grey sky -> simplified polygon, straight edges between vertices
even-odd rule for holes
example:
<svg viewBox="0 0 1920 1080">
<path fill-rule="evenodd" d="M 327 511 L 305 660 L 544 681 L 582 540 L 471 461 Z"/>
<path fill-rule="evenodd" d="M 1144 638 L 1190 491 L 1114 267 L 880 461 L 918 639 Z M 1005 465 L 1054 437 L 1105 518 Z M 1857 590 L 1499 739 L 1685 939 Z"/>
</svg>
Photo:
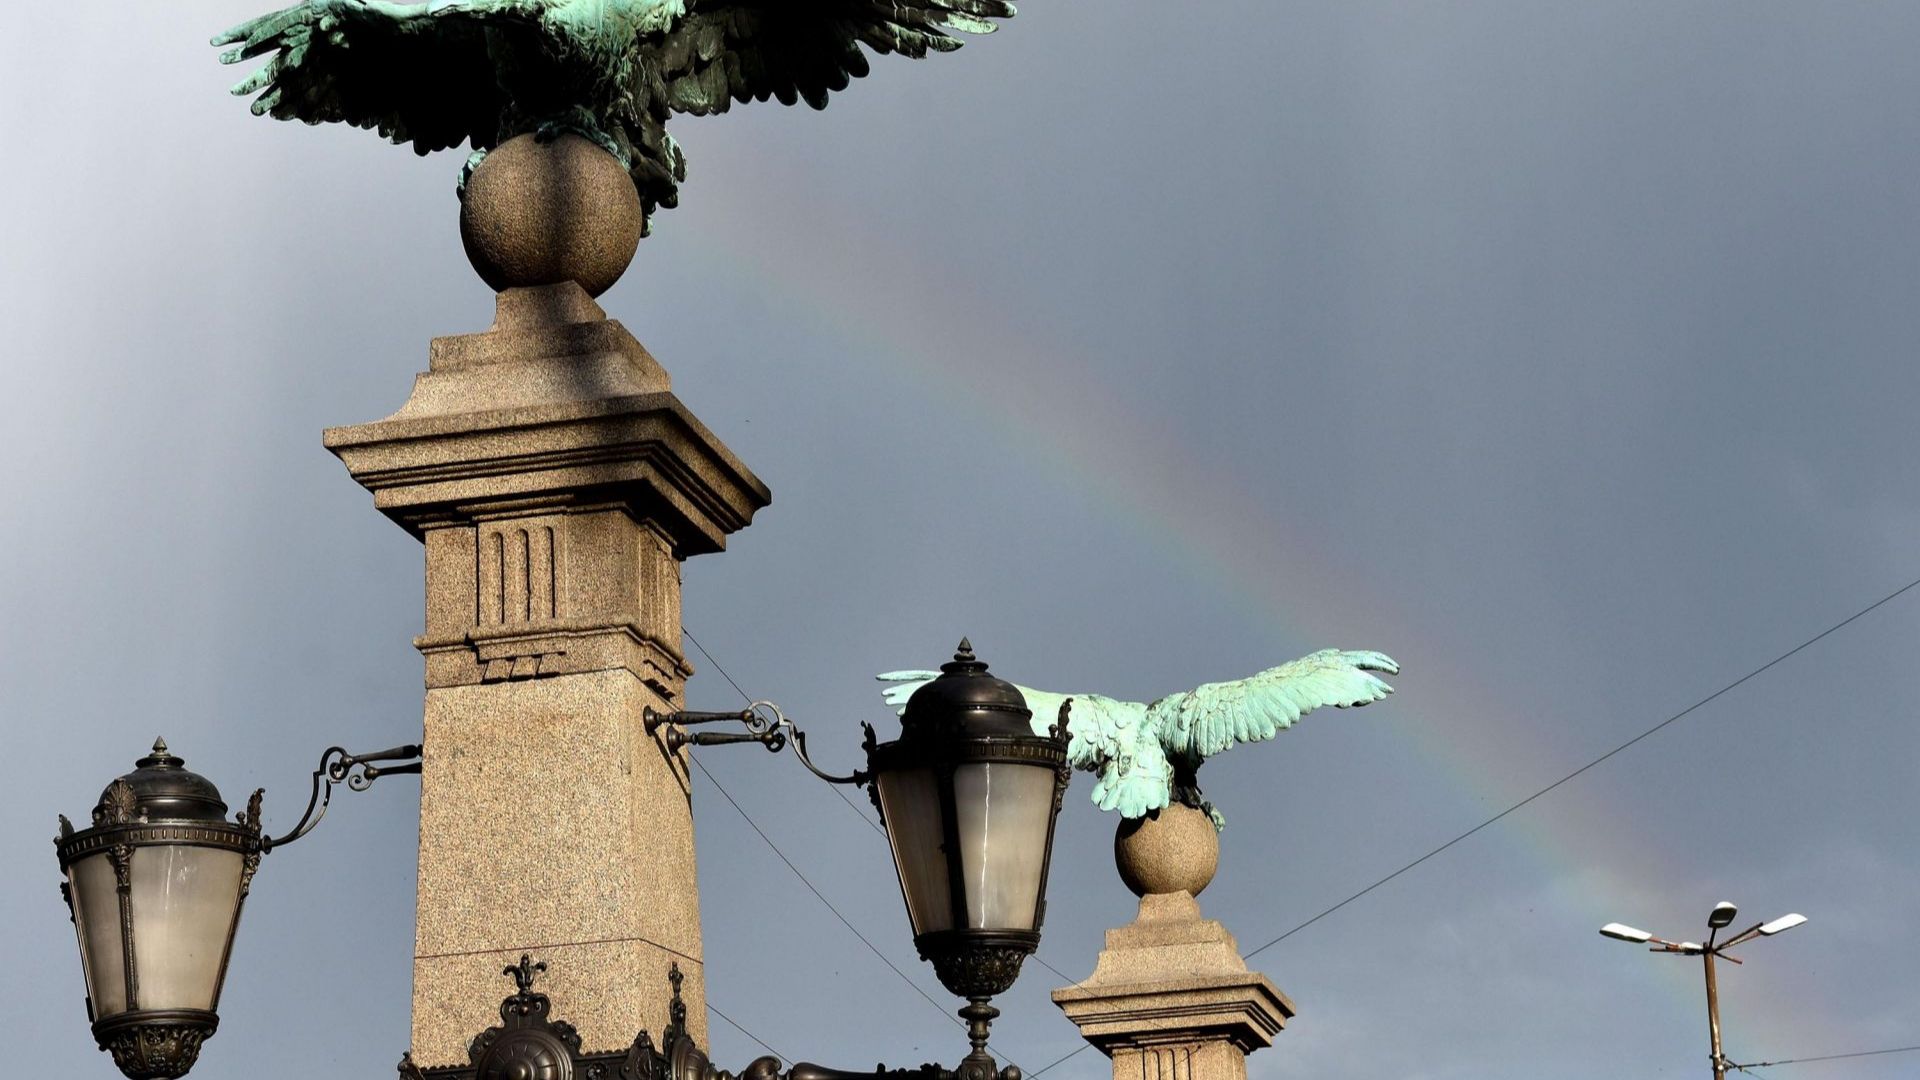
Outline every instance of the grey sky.
<svg viewBox="0 0 1920 1080">
<path fill-rule="evenodd" d="M 821 114 L 766 105 L 674 125 L 691 165 L 684 196 L 604 303 L 668 366 L 680 396 L 772 486 L 776 501 L 726 552 L 687 565 L 686 623 L 735 679 L 808 725 L 823 764 L 853 760 L 859 720 L 883 721 L 872 672 L 937 663 L 965 632 L 999 674 L 1038 686 L 1147 698 L 1333 645 L 1384 649 L 1407 667 L 1386 705 L 1322 716 L 1202 774 L 1229 821 L 1220 876 L 1201 903 L 1250 949 L 1920 574 L 1912 402 L 1920 399 L 1920 112 L 1920 8 L 1884 3 L 1031 3 L 1004 32 L 927 63 L 884 62 Z M 0 27 L 0 195 L 9 209 L 0 276 L 9 332 L 0 418 L 5 686 L 0 705 L 15 769 L 4 798 L 9 1006 L 34 1019 L 14 1058 L 21 1075 L 112 1076 L 86 1034 L 77 956 L 56 887 L 54 813 L 79 816 L 158 732 L 233 798 L 264 784 L 271 826 L 290 824 L 321 748 L 407 742 L 419 729 L 419 552 L 318 445 L 320 427 L 379 418 L 399 405 L 433 335 L 484 328 L 491 299 L 463 262 L 454 225 L 455 154 L 420 160 L 363 132 L 251 118 L 204 41 L 255 3 L 26 7 Z M 1808 927 L 1752 947 L 1722 981 L 1729 1054 L 1744 1061 L 1920 1044 L 1920 817 L 1916 591 L 1256 959 L 1301 1009 L 1254 1076 L 1504 1078 L 1704 1075 L 1698 969 L 1597 937 L 1610 918 L 1688 937 L 1723 897 L 1757 918 L 1802 910 Z M 222 1016 L 195 1078 L 388 1076 L 406 1042 L 416 786 L 402 778 L 344 799 L 312 838 L 267 860 L 240 932 Z M 963 1035 L 867 952 L 705 784 L 695 794 L 711 1002 L 787 1055 L 848 1066 L 958 1059 Z M 700 759 L 848 918 L 950 1013 L 947 996 L 916 958 L 880 838 L 791 760 L 722 749 Z M 1069 793 L 1041 958 L 1076 979 L 1131 908 L 1083 782 Z M 1081 1044 L 1045 995 L 1063 980 L 1030 962 L 994 1040 L 1029 1073 Z M 1911 1077 L 1920 1054 L 1767 1070 L 1778 1077 Z M 716 1019 L 715 1059 L 737 1068 L 759 1049 Z M 695 706 L 739 700 L 696 653 Z M 1090 1050 L 1048 1075 L 1097 1080 L 1106 1062 Z"/>
</svg>

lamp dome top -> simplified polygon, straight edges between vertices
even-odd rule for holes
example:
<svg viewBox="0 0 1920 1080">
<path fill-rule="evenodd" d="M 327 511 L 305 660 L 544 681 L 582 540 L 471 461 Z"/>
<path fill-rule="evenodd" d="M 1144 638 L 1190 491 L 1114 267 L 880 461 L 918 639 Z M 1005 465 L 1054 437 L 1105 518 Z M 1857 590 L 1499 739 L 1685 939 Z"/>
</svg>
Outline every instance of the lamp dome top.
<svg viewBox="0 0 1920 1080">
<path fill-rule="evenodd" d="M 987 664 L 975 656 L 969 639 L 963 637 L 952 660 L 942 666 L 940 676 L 921 687 L 909 699 L 902 719 L 903 735 L 916 731 L 950 731 L 984 735 L 1031 735 L 1031 712 L 1017 686 L 991 675 Z"/>
<path fill-rule="evenodd" d="M 149 819 L 224 820 L 228 809 L 215 785 L 204 777 L 185 768 L 183 759 L 171 753 L 164 738 L 157 738 L 150 754 L 137 760 L 133 771 L 118 778 L 104 790 L 95 813 L 97 821 L 108 810 L 130 811 L 130 817 Z M 132 795 L 132 806 L 124 806 L 127 791 Z"/>
</svg>

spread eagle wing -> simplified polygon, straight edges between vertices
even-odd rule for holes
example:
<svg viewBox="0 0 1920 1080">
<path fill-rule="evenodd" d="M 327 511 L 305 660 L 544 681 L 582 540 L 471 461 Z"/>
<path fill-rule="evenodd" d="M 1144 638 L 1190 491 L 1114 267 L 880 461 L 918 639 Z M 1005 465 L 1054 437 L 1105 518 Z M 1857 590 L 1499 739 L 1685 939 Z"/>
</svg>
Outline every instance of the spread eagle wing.
<svg viewBox="0 0 1920 1080">
<path fill-rule="evenodd" d="M 1148 707 L 1149 722 L 1169 754 L 1180 754 L 1198 762 L 1238 743 L 1270 739 L 1310 711 L 1323 706 L 1358 707 L 1383 699 L 1394 690 L 1372 672 L 1399 673 L 1398 664 L 1379 652 L 1326 649 L 1239 680 L 1205 684 L 1195 689 L 1160 699 Z"/>
<path fill-rule="evenodd" d="M 276 55 L 232 89 L 238 97 L 260 92 L 251 107 L 255 114 L 310 123 L 339 122 L 375 130 L 395 143 L 411 143 L 420 155 L 470 142 L 477 149 L 489 149 L 498 139 L 502 116 L 510 104 L 500 87 L 488 35 L 536 34 L 547 0 L 447 0 L 431 5 L 370 2 L 366 0 L 307 0 L 236 26 L 213 38 L 213 46 L 232 46 L 219 57 L 223 63 L 237 63 L 270 52 Z"/>
<path fill-rule="evenodd" d="M 961 47 L 951 32 L 991 33 L 997 25 L 989 20 L 1012 18 L 1016 7 L 1006 0 L 688 0 L 686 15 L 670 32 L 642 43 L 643 59 L 635 73 L 645 84 L 637 98 L 660 103 L 673 112 L 703 114 L 727 112 L 732 102 L 765 101 L 772 97 L 789 106 L 802 99 L 816 109 L 825 108 L 829 95 L 870 72 L 861 44 L 878 53 L 916 58 Z"/>
<path fill-rule="evenodd" d="M 1168 805 L 1172 789 L 1172 766 L 1148 718 L 1147 705 L 1091 694 L 1071 695 L 1069 761 L 1074 767 L 1097 774 L 1090 798 L 1101 810 L 1117 810 L 1123 817 L 1137 818 Z M 1031 708 L 1037 700 L 1057 696 L 1021 688 Z"/>
<path fill-rule="evenodd" d="M 1059 694 L 1016 685 L 1032 714 L 1031 725 L 1036 734 L 1048 734 L 1064 702 L 1072 701 L 1068 716 L 1068 762 L 1072 767 L 1098 774 L 1090 797 L 1103 810 L 1119 810 L 1126 817 L 1138 817 L 1167 805 L 1171 794 L 1172 767 L 1148 718 L 1148 705 L 1092 694 Z M 900 713 L 915 690 L 940 675 L 935 671 L 912 670 L 883 673 L 876 678 L 890 684 L 883 692 L 883 701 Z"/>
</svg>

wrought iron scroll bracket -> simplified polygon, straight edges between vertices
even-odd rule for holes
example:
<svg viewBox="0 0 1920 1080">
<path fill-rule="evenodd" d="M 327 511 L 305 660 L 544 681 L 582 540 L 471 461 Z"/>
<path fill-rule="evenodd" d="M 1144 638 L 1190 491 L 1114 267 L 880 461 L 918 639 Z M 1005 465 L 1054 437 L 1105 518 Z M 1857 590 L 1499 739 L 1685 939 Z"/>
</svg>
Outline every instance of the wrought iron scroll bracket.
<svg viewBox="0 0 1920 1080">
<path fill-rule="evenodd" d="M 669 750 L 676 752 L 685 747 L 759 743 L 772 753 L 791 745 L 800 763 L 818 778 L 833 784 L 865 784 L 871 779 L 867 773 L 859 770 L 844 776 L 828 773 L 813 763 L 806 748 L 806 733 L 795 725 L 774 702 L 763 700 L 751 703 L 746 709 L 730 712 L 681 711 L 662 714 L 648 706 L 643 715 L 646 733 L 652 736 L 665 727 L 664 741 Z M 744 731 L 686 731 L 689 727 L 715 723 L 737 723 Z"/>
<path fill-rule="evenodd" d="M 335 786 L 344 782 L 352 791 L 364 791 L 383 775 L 418 774 L 422 771 L 422 748 L 418 745 L 405 745 L 371 753 L 353 754 L 338 746 L 328 747 L 312 775 L 312 792 L 305 812 L 292 830 L 281 837 L 262 837 L 260 850 L 264 852 L 299 839 L 311 832 L 325 815 Z M 249 817 L 257 823 L 260 792 L 256 792 L 249 805 Z"/>
</svg>

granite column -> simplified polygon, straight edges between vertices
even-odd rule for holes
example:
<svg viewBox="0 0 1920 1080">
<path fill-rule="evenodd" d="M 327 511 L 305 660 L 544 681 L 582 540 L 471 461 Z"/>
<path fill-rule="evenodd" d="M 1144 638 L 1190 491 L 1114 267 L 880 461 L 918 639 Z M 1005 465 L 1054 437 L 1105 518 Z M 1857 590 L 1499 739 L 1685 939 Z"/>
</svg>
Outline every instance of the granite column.
<svg viewBox="0 0 1920 1080">
<path fill-rule="evenodd" d="M 468 1039 L 497 1020 L 502 968 L 529 951 L 549 966 L 541 987 L 580 1032 L 586 1052 L 617 1049 L 667 1023 L 668 964 L 679 962 L 694 1038 L 706 1042 L 702 950 L 686 759 L 643 731 L 643 709 L 678 709 L 690 667 L 681 651 L 679 562 L 718 549 L 771 499 L 766 487 L 673 396 L 665 369 L 591 297 L 618 277 L 639 238 L 639 219 L 625 171 L 585 141 L 569 136 L 553 144 L 507 143 L 475 173 L 461 221 L 474 265 L 498 290 L 495 325 L 484 333 L 438 338 L 405 406 L 385 420 L 327 431 L 325 441 L 386 515 L 425 545 L 425 629 L 415 643 L 425 658 L 424 758 L 411 1057 L 420 1068 L 465 1063 Z"/>
</svg>

